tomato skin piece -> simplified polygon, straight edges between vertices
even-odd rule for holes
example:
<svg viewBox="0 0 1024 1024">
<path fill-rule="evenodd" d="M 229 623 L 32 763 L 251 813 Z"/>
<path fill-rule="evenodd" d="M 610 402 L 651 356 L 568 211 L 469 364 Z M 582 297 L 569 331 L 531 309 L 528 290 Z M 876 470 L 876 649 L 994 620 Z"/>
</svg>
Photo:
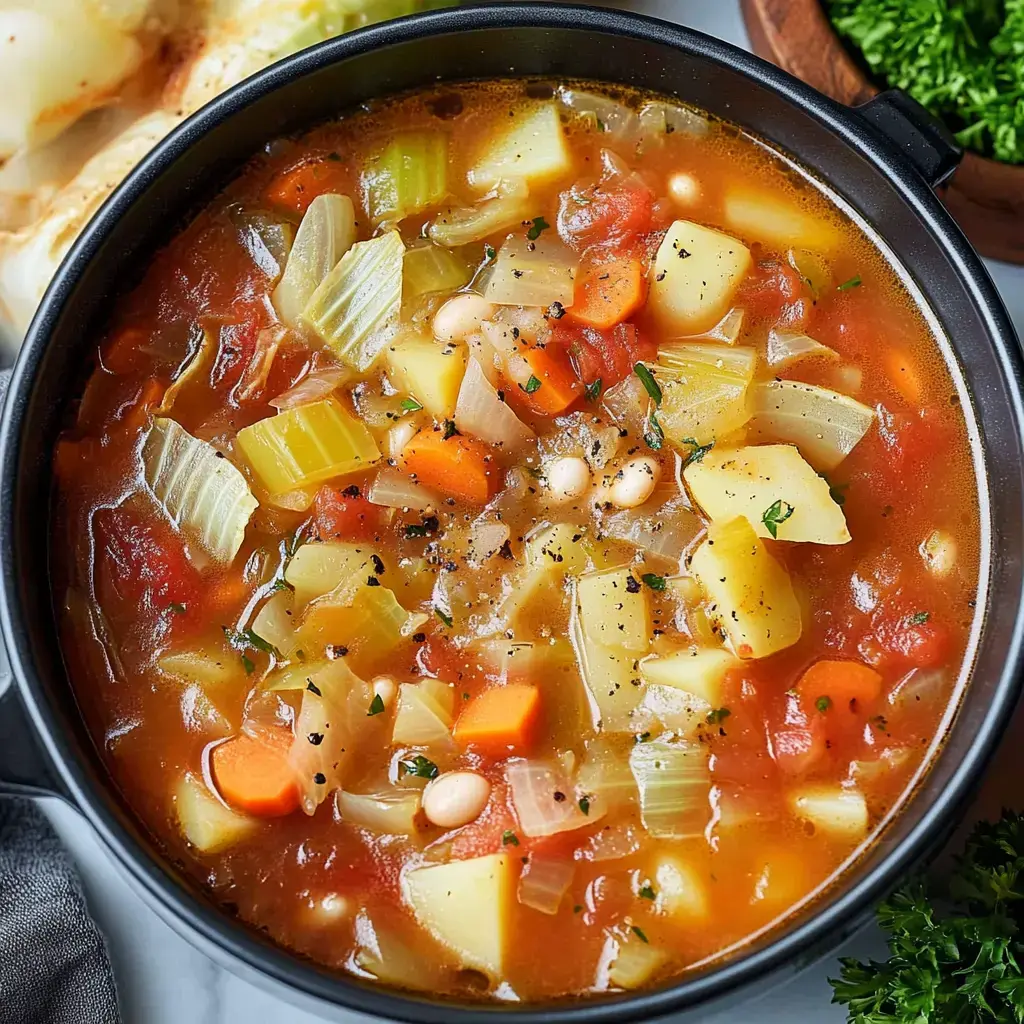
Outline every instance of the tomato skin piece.
<svg viewBox="0 0 1024 1024">
<path fill-rule="evenodd" d="M 654 193 L 638 180 L 624 185 L 609 188 L 599 187 L 583 194 L 584 203 L 579 202 L 572 191 L 562 192 L 558 221 L 559 233 L 564 241 L 579 252 L 596 242 L 614 250 L 621 250 L 632 246 L 653 229 L 654 207 Z"/>
<path fill-rule="evenodd" d="M 776 260 L 765 259 L 757 262 L 748 274 L 737 294 L 736 305 L 748 311 L 751 316 L 765 320 L 774 325 L 794 327 L 804 324 L 810 312 L 810 306 L 805 285 L 796 270 Z"/>
<path fill-rule="evenodd" d="M 360 494 L 354 494 L 330 485 L 325 485 L 318 491 L 314 504 L 314 519 L 318 537 L 322 540 L 368 540 L 378 536 L 383 528 L 385 521 L 383 508 L 370 502 Z"/>
<path fill-rule="evenodd" d="M 600 379 L 602 383 L 602 391 L 606 391 L 631 373 L 636 362 L 653 360 L 657 352 L 656 342 L 640 333 L 634 324 L 626 322 L 604 331 L 561 320 L 556 323 L 552 331 L 554 340 L 568 348 L 577 375 L 586 386 Z"/>
<path fill-rule="evenodd" d="M 98 532 L 98 559 L 104 567 L 109 586 L 123 602 L 148 606 L 163 612 L 172 605 L 182 605 L 190 610 L 199 599 L 201 578 L 187 558 L 183 542 L 170 525 L 163 522 L 155 516 L 146 517 L 122 507 L 102 510 L 96 515 L 96 528 Z"/>
</svg>

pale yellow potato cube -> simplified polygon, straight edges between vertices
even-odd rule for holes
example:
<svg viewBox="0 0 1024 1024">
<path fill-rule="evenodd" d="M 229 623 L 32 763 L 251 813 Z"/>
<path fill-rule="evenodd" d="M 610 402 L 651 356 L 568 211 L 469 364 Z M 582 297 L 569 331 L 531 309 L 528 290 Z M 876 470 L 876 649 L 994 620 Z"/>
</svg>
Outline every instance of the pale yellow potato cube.
<svg viewBox="0 0 1024 1024">
<path fill-rule="evenodd" d="M 523 180 L 533 187 L 551 181 L 572 172 L 572 157 L 566 142 L 558 107 L 552 102 L 537 105 L 516 118 L 487 148 L 467 174 L 472 187 L 484 190 L 493 188 L 503 180 Z"/>
<path fill-rule="evenodd" d="M 386 363 L 394 384 L 416 398 L 435 419 L 442 420 L 453 417 L 467 362 L 466 346 L 449 342 L 441 342 L 427 336 L 413 336 L 388 347 L 385 354 Z"/>
</svg>

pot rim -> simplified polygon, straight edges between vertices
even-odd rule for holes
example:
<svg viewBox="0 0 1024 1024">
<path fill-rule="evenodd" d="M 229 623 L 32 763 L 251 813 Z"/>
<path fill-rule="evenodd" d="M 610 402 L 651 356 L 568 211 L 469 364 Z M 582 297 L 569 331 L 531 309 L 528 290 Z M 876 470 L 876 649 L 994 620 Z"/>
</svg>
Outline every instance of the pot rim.
<svg viewBox="0 0 1024 1024">
<path fill-rule="evenodd" d="M 12 597 L 17 592 L 11 539 L 22 415 L 41 360 L 64 305 L 121 215 L 200 137 L 258 99 L 325 66 L 378 49 L 429 36 L 494 29 L 536 28 L 632 37 L 638 41 L 682 51 L 742 73 L 807 112 L 893 181 L 918 217 L 942 241 L 991 337 L 1019 435 L 1024 433 L 1024 406 L 1020 385 L 1024 372 L 1013 328 L 982 263 L 922 178 L 891 148 L 848 110 L 786 73 L 740 48 L 689 29 L 633 13 L 564 4 L 504 4 L 457 8 L 413 16 L 340 36 L 283 59 L 217 97 L 158 143 L 107 200 L 80 235 L 49 286 L 19 352 L 0 426 L 0 557 L 3 585 L 0 595 L 0 623 L 19 691 L 34 727 L 77 807 L 163 915 L 170 916 L 236 961 L 315 1000 L 384 1018 L 423 1024 L 482 1024 L 500 1013 L 524 1024 L 600 1024 L 658 1018 L 741 988 L 821 945 L 838 921 L 854 922 L 935 842 L 991 754 L 1010 717 L 1018 691 L 1016 672 L 1022 658 L 1024 611 L 1020 593 L 1008 655 L 983 722 L 945 788 L 908 833 L 863 878 L 820 898 L 820 909 L 761 948 L 736 956 L 693 977 L 681 976 L 665 988 L 596 1001 L 497 1006 L 436 1002 L 331 972 L 271 942 L 201 900 L 175 879 L 172 867 L 147 853 L 107 802 L 101 789 L 68 751 L 57 714 L 34 677 L 25 612 Z"/>
</svg>

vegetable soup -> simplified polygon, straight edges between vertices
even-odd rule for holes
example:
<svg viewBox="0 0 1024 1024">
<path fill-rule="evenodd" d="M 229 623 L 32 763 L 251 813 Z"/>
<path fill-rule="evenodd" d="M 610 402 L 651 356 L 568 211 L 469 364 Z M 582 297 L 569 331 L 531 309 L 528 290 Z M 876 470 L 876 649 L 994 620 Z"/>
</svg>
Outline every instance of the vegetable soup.
<svg viewBox="0 0 1024 1024">
<path fill-rule="evenodd" d="M 762 140 L 657 97 L 576 84 L 489 82 L 440 89 L 376 104 L 298 138 L 274 142 L 151 261 L 137 287 L 117 303 L 55 458 L 54 592 L 71 679 L 90 731 L 124 797 L 172 857 L 240 918 L 319 963 L 391 985 L 466 998 L 532 1001 L 648 986 L 731 953 L 819 893 L 877 833 L 933 753 L 964 676 L 978 593 L 980 530 L 972 450 L 957 391 L 928 322 L 880 248 L 823 188 Z"/>
</svg>

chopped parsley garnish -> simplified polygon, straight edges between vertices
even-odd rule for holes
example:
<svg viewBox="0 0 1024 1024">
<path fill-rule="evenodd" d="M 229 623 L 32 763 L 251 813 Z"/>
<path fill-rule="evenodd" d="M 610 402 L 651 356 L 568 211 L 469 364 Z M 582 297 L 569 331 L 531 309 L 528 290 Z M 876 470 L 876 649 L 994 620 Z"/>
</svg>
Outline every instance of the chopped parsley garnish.
<svg viewBox="0 0 1024 1024">
<path fill-rule="evenodd" d="M 666 577 L 653 573 L 643 573 L 642 578 L 643 582 L 651 589 L 655 591 L 664 591 L 666 588 Z"/>
<path fill-rule="evenodd" d="M 247 655 L 243 654 L 241 656 L 241 661 L 244 669 L 247 675 L 251 675 L 255 670 L 255 664 Z"/>
<path fill-rule="evenodd" d="M 726 706 L 721 708 L 713 709 L 706 714 L 706 723 L 712 725 L 720 725 L 732 713 Z"/>
<path fill-rule="evenodd" d="M 246 628 L 241 634 L 250 646 L 266 654 L 280 657 L 280 653 L 277 648 L 250 628 Z"/>
<path fill-rule="evenodd" d="M 858 274 L 837 286 L 837 291 L 843 292 L 860 286 L 862 282 L 860 275 Z"/>
<path fill-rule="evenodd" d="M 426 526 L 422 524 L 410 524 L 405 527 L 404 535 L 406 539 L 425 538 L 428 532 Z"/>
<path fill-rule="evenodd" d="M 487 262 L 493 262 L 496 258 L 497 253 L 494 247 L 489 244 L 486 244 L 484 250 Z"/>
<path fill-rule="evenodd" d="M 399 762 L 400 772 L 420 778 L 433 779 L 438 775 L 438 766 L 420 753 L 410 759 L 404 759 Z"/>
<path fill-rule="evenodd" d="M 584 796 L 579 799 L 578 804 L 580 811 L 585 815 L 589 815 L 590 801 L 587 796 Z"/>
<path fill-rule="evenodd" d="M 411 412 L 416 412 L 423 409 L 423 405 L 414 398 L 410 398 L 402 399 L 401 407 L 404 411 Z"/>
<path fill-rule="evenodd" d="M 664 432 L 657 418 L 656 413 L 652 413 L 648 420 L 647 429 L 644 434 L 644 442 L 653 450 L 659 450 L 663 447 L 664 441 Z"/>
<path fill-rule="evenodd" d="M 833 703 L 830 697 L 824 695 L 817 698 L 815 702 L 815 705 L 818 711 L 823 713 L 828 711 L 832 706 Z"/>
<path fill-rule="evenodd" d="M 502 845 L 509 845 L 518 846 L 520 845 L 519 840 L 515 833 L 511 830 L 505 830 L 502 835 Z"/>
<path fill-rule="evenodd" d="M 928 622 L 930 618 L 930 612 L 926 611 L 918 611 L 910 617 L 910 625 L 921 625 Z"/>
<path fill-rule="evenodd" d="M 527 238 L 531 241 L 535 241 L 545 229 L 550 228 L 550 225 L 543 216 L 538 216 L 532 220 L 532 225 L 527 232 Z"/>
<path fill-rule="evenodd" d="M 639 926 L 634 925 L 630 927 L 632 931 L 643 943 L 648 944 L 649 940 L 646 935 L 643 931 Z"/>
<path fill-rule="evenodd" d="M 641 898 L 653 901 L 655 898 L 655 893 L 652 886 L 648 883 L 640 887 L 638 891 L 638 896 Z"/>
<path fill-rule="evenodd" d="M 384 703 L 381 694 L 376 694 L 373 698 L 369 706 L 367 713 L 367 717 L 371 717 L 383 713 L 385 709 Z"/>
<path fill-rule="evenodd" d="M 656 406 L 660 406 L 663 396 L 660 386 L 647 366 L 641 362 L 637 362 L 634 366 L 634 371 L 644 385 L 645 389 L 650 397 L 654 402 Z"/>
<path fill-rule="evenodd" d="M 521 385 L 526 394 L 532 394 L 541 388 L 541 380 L 534 375 L 531 375 L 525 385 Z"/>
<path fill-rule="evenodd" d="M 294 591 L 294 586 L 282 577 L 277 577 L 271 584 L 268 590 L 268 593 L 272 594 L 284 591 Z"/>
<path fill-rule="evenodd" d="M 585 397 L 588 402 L 592 402 L 597 401 L 601 394 L 602 390 L 602 379 L 599 378 L 591 383 L 585 385 Z"/>
<path fill-rule="evenodd" d="M 442 434 L 443 440 L 447 440 L 459 433 L 454 420 L 444 419 Z"/>
<path fill-rule="evenodd" d="M 691 437 L 682 439 L 683 444 L 690 446 L 691 450 L 684 459 L 684 467 L 694 463 L 701 462 L 706 454 L 714 448 L 716 442 L 712 441 L 705 445 L 700 445 L 696 439 Z"/>
<path fill-rule="evenodd" d="M 435 606 L 434 611 L 437 618 L 445 625 L 452 628 L 453 623 L 453 619 L 451 615 L 447 613 L 442 609 Z"/>
<path fill-rule="evenodd" d="M 795 508 L 779 498 L 764 513 L 762 517 L 762 523 L 772 538 L 777 538 L 778 527 L 793 515 Z"/>
</svg>

